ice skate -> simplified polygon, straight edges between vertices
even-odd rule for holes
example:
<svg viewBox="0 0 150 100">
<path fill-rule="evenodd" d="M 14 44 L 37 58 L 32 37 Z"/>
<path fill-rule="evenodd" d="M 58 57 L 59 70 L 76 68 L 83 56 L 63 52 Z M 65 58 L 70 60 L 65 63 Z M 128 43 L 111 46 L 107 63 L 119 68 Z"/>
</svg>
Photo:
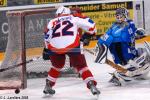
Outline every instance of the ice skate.
<svg viewBox="0 0 150 100">
<path fill-rule="evenodd" d="M 43 91 L 44 94 L 50 94 L 51 95 L 55 94 L 55 89 L 54 91 L 50 85 L 50 81 L 46 79 L 46 85 Z"/>
<path fill-rule="evenodd" d="M 114 84 L 116 86 L 121 86 L 126 84 L 126 83 L 131 81 L 132 80 L 134 79 L 131 77 L 129 77 L 125 75 L 122 73 L 120 73 L 116 71 L 117 72 L 111 73 L 109 73 L 113 76 L 112 77 L 109 82 Z"/>
<path fill-rule="evenodd" d="M 121 82 L 119 80 L 114 74 L 115 73 L 108 73 L 112 75 L 112 77 L 109 81 L 109 82 L 114 84 L 116 86 L 121 86 Z"/>
<path fill-rule="evenodd" d="M 96 87 L 93 82 L 94 81 L 90 81 L 89 80 L 88 85 L 90 88 L 91 93 L 94 95 L 95 95 L 99 96 L 100 92 Z"/>
</svg>

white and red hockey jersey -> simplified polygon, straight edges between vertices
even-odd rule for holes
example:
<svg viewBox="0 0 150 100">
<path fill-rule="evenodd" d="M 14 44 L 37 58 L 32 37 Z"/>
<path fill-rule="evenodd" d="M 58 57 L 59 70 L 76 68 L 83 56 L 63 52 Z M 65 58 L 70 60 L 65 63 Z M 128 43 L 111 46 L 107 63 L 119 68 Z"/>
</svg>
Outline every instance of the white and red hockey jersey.
<svg viewBox="0 0 150 100">
<path fill-rule="evenodd" d="M 95 24 L 90 18 L 83 18 L 75 17 L 72 15 L 65 15 L 67 16 L 63 16 L 55 18 L 48 23 L 47 27 L 48 31 L 47 31 L 46 35 L 48 35 L 45 39 L 46 47 L 51 50 L 59 54 L 62 54 L 72 49 L 73 48 L 75 48 L 79 46 L 80 44 L 80 39 L 78 29 L 80 28 L 91 34 L 92 34 L 96 33 L 96 29 Z"/>
</svg>

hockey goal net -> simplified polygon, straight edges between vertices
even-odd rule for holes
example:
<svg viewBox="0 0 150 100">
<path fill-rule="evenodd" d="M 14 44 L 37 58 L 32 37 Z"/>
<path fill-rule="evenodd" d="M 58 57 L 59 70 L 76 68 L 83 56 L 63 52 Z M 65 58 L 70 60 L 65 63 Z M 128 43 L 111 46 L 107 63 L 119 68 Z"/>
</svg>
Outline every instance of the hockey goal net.
<svg viewBox="0 0 150 100">
<path fill-rule="evenodd" d="M 5 54 L 5 58 L 2 63 L 0 67 L 0 69 L 4 69 L 7 68 L 9 69 L 1 72 L 0 73 L 0 89 L 17 88 L 26 88 L 27 86 L 27 78 L 44 77 L 46 77 L 49 70 L 52 66 L 50 61 L 45 61 L 41 58 L 38 59 L 29 63 L 24 63 L 31 59 L 35 57 L 39 57 L 42 56 L 43 47 L 44 42 L 43 41 L 44 34 L 43 33 L 44 29 L 49 21 L 50 20 L 55 17 L 55 13 L 56 9 L 54 8 L 44 8 L 42 9 L 35 9 L 25 10 L 11 11 L 7 12 L 8 22 L 9 26 L 9 30 L 8 41 L 6 50 Z M 70 65 L 68 57 L 67 57 L 65 65 L 60 76 L 77 76 L 77 75 L 74 70 Z M 13 67 L 16 66 L 17 64 L 17 67 Z"/>
</svg>

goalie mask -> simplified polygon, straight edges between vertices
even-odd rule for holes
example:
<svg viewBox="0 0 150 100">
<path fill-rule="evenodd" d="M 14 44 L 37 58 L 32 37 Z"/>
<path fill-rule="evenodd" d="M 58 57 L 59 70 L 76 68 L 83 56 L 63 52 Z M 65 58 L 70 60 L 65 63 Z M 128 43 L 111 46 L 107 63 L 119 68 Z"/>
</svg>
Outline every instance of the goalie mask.
<svg viewBox="0 0 150 100">
<path fill-rule="evenodd" d="M 128 18 L 128 10 L 125 8 L 118 8 L 116 11 L 116 15 L 115 13 L 117 22 L 122 22 L 127 20 Z"/>
</svg>

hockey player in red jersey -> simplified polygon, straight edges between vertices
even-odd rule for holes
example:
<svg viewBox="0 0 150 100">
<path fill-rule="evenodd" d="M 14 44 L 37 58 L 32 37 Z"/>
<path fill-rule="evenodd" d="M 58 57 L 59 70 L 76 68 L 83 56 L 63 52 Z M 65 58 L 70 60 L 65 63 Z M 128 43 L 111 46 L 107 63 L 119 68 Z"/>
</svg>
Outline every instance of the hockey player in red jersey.
<svg viewBox="0 0 150 100">
<path fill-rule="evenodd" d="M 81 44 L 81 45 L 86 46 L 88 46 L 92 37 L 95 36 L 95 33 L 91 34 L 86 31 L 82 30 L 82 28 L 79 28 L 78 31 L 80 36 Z M 83 15 L 80 8 L 71 8 L 72 15 L 76 17 L 82 18 L 88 20 L 90 19 L 86 16 L 84 15 Z"/>
<path fill-rule="evenodd" d="M 70 14 L 71 13 L 69 8 L 67 8 L 62 6 L 58 8 L 56 12 L 57 17 L 53 19 L 49 22 L 47 26 L 47 30 L 45 33 L 45 45 L 48 50 L 49 57 L 53 66 L 49 71 L 48 73 L 48 77 L 46 79 L 46 85 L 43 92 L 46 94 L 55 94 L 55 90 L 53 88 L 58 77 L 61 69 L 62 69 L 65 63 L 65 55 L 68 55 L 72 66 L 77 69 L 85 83 L 87 84 L 87 88 L 91 91 L 93 95 L 99 95 L 100 93 L 100 92 L 96 87 L 97 82 L 95 80 L 91 72 L 88 68 L 85 58 L 85 57 L 82 53 L 81 55 L 80 42 L 80 38 L 78 30 L 80 28 L 86 31 L 91 34 L 93 34 L 96 32 L 95 23 L 90 19 L 89 18 L 87 19 L 76 17 Z"/>
</svg>

